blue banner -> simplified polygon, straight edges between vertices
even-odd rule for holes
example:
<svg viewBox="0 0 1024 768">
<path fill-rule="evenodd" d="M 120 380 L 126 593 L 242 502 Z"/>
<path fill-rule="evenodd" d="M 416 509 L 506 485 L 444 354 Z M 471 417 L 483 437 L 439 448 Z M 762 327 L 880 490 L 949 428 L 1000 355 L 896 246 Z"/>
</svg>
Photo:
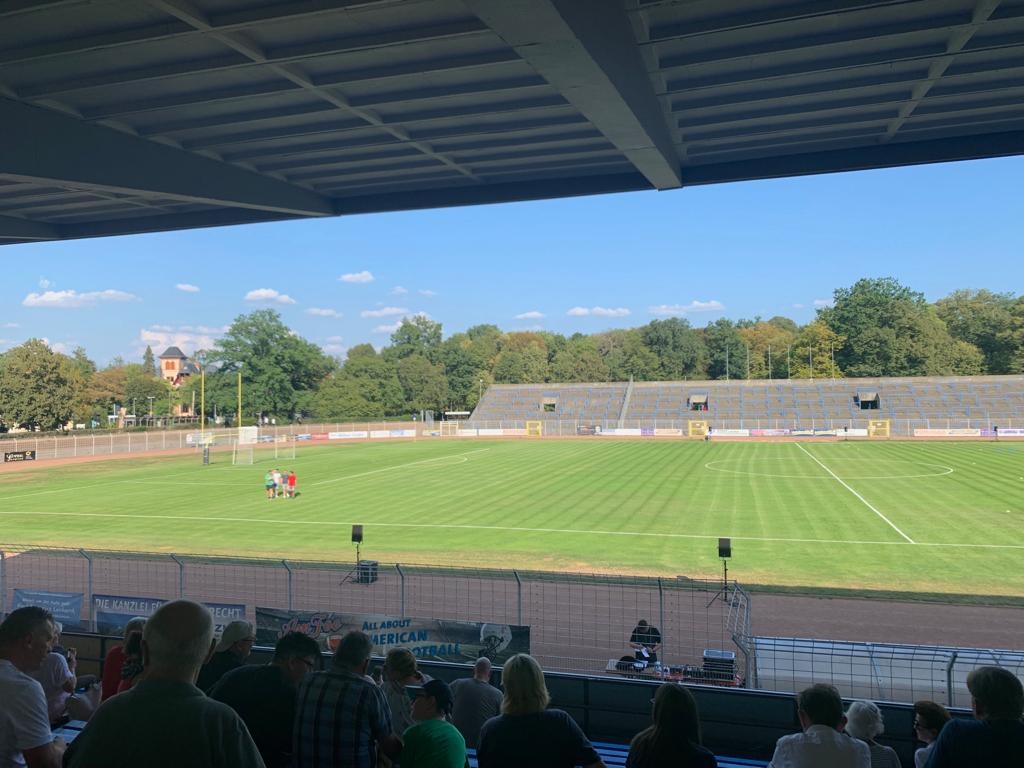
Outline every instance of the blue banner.
<svg viewBox="0 0 1024 768">
<path fill-rule="evenodd" d="M 93 601 L 96 615 L 97 633 L 111 635 L 121 635 L 129 619 L 136 617 L 150 617 L 166 600 L 156 598 L 109 595 L 93 595 Z M 227 624 L 234 620 L 246 618 L 246 605 L 239 604 L 203 603 L 212 613 L 215 626 L 215 632 L 218 636 Z"/>
<path fill-rule="evenodd" d="M 93 595 L 93 602 L 97 628 L 97 632 L 104 635 L 121 635 L 128 621 L 134 617 L 148 617 L 166 601 L 164 599 L 141 597 L 109 595 Z"/>
<path fill-rule="evenodd" d="M 12 610 L 27 606 L 36 606 L 41 607 L 51 612 L 56 620 L 69 629 L 81 629 L 86 628 L 81 618 L 82 607 L 84 595 L 80 593 L 74 593 L 39 591 L 23 589 L 15 589 Z"/>
</svg>

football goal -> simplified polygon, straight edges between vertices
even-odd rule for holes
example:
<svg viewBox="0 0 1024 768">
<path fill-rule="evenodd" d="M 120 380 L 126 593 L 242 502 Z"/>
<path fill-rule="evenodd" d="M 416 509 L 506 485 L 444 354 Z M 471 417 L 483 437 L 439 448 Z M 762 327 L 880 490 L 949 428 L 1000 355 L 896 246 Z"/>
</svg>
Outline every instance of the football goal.
<svg viewBox="0 0 1024 768">
<path fill-rule="evenodd" d="M 282 437 L 271 442 L 241 443 L 236 442 L 233 447 L 232 458 L 232 465 L 251 465 L 268 461 L 275 461 L 296 458 L 296 441 Z"/>
</svg>

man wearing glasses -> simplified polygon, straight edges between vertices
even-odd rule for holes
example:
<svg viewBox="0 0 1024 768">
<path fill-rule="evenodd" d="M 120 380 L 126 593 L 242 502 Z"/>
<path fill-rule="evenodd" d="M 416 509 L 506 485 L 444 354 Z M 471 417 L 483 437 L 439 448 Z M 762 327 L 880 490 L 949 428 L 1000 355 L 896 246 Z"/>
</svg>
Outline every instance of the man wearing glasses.
<svg viewBox="0 0 1024 768">
<path fill-rule="evenodd" d="M 281 637 L 276 644 L 272 661 L 265 665 L 244 665 L 225 674 L 209 693 L 210 697 L 227 704 L 234 709 L 246 724 L 268 768 L 290 766 L 293 728 L 298 687 L 307 674 L 320 666 L 321 651 L 317 642 L 301 632 L 290 632 Z"/>
</svg>

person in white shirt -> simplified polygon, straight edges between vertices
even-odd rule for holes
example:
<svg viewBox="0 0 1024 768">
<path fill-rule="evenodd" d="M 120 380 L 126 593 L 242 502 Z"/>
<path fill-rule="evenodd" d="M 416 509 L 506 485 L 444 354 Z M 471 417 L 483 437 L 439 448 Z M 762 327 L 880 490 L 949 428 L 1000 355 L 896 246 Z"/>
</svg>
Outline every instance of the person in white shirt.
<svg viewBox="0 0 1024 768">
<path fill-rule="evenodd" d="M 40 684 L 26 674 L 39 668 L 50 652 L 56 636 L 52 615 L 43 608 L 29 606 L 12 611 L 0 626 L 0 749 L 0 768 L 59 768 L 66 745 L 62 739 L 52 737 L 46 699 Z"/>
<path fill-rule="evenodd" d="M 801 691 L 797 698 L 798 716 L 803 732 L 782 737 L 778 741 L 769 768 L 871 768 L 870 753 L 866 744 L 841 732 L 846 720 L 843 711 L 842 700 L 837 689 L 833 686 L 825 684 L 815 684 Z"/>
</svg>

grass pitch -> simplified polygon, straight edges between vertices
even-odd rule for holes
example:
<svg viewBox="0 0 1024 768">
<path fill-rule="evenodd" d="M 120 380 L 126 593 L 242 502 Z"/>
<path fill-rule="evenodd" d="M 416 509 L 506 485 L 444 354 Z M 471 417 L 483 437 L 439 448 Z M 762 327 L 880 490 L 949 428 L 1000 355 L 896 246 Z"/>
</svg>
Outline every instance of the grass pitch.
<svg viewBox="0 0 1024 768">
<path fill-rule="evenodd" d="M 198 454 L 45 467 L 45 463 L 0 475 L 0 541 L 13 544 L 323 559 L 351 562 L 350 525 L 365 525 L 364 557 L 394 562 L 720 577 L 717 537 L 732 538 L 731 575 L 742 583 L 820 589 L 958 595 L 967 600 L 1024 597 L 1024 445 L 1001 443 L 810 442 L 794 443 L 641 442 L 597 439 L 574 441 L 428 441 L 320 446 L 300 444 L 294 461 L 259 457 L 255 466 L 231 466 L 230 455 L 215 455 L 213 465 L 201 466 Z M 273 465 L 298 473 L 299 498 L 267 500 L 263 491 L 263 473 Z"/>
</svg>

